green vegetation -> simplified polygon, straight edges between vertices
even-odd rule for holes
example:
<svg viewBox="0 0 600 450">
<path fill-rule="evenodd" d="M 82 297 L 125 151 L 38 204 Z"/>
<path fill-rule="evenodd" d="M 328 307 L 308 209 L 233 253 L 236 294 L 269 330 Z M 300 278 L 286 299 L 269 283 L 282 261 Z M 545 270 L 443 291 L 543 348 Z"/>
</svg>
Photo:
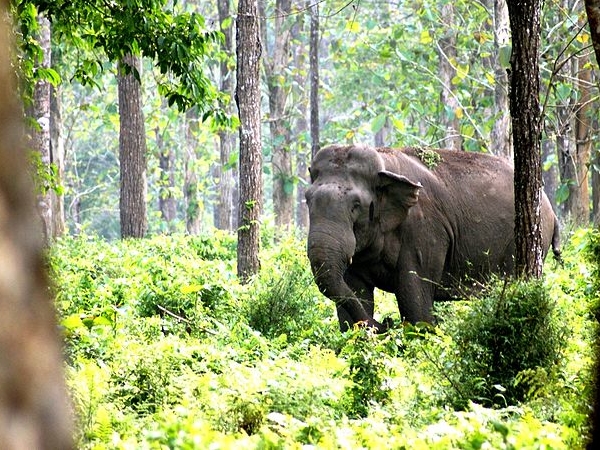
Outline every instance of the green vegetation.
<svg viewBox="0 0 600 450">
<path fill-rule="evenodd" d="M 302 241 L 291 237 L 272 246 L 264 233 L 261 273 L 244 287 L 235 278 L 235 237 L 217 232 L 206 236 L 159 236 L 147 239 L 110 242 L 88 236 L 62 238 L 51 247 L 50 261 L 60 322 L 67 348 L 69 384 L 77 414 L 78 448 L 226 449 L 243 448 L 299 448 L 311 444 L 318 448 L 497 449 L 584 449 L 589 431 L 588 415 L 592 396 L 593 342 L 597 332 L 598 234 L 580 230 L 569 238 L 562 267 L 548 261 L 545 281 L 528 284 L 493 281 L 476 300 L 446 303 L 437 308 L 438 326 L 422 325 L 398 327 L 382 336 L 361 328 L 340 334 L 333 304 L 319 294 L 311 278 Z M 399 318 L 393 297 L 378 293 L 378 315 Z"/>
</svg>

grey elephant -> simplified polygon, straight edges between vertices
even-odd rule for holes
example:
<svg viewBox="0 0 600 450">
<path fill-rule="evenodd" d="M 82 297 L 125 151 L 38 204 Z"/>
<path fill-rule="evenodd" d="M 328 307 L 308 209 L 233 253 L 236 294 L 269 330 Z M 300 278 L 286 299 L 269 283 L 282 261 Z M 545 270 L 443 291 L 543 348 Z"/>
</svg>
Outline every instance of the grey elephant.
<svg viewBox="0 0 600 450">
<path fill-rule="evenodd" d="M 315 156 L 310 169 L 311 183 L 306 193 L 310 222 L 307 251 L 315 280 L 321 292 L 335 302 L 341 330 L 345 330 L 357 323 L 376 328 L 379 333 L 388 327 L 374 319 L 374 287 L 395 294 L 401 315 L 408 322 L 432 321 L 433 300 L 450 299 L 461 280 L 484 280 L 489 273 L 512 273 L 514 265 L 514 206 L 513 167 L 505 160 L 486 154 L 446 150 L 426 150 L 419 148 L 389 149 L 355 145 L 349 146 L 332 145 L 321 149 Z M 558 222 L 547 197 L 543 194 L 541 210 L 544 257 L 552 244 L 554 254 L 559 255 Z"/>
</svg>

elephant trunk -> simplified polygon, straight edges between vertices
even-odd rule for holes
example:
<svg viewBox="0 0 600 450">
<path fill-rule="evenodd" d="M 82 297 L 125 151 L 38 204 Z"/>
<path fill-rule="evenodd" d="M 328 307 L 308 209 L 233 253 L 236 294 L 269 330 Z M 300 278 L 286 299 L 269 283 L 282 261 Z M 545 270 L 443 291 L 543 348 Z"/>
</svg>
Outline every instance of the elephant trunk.
<svg viewBox="0 0 600 450">
<path fill-rule="evenodd" d="M 311 223 L 311 228 L 309 232 L 307 252 L 318 288 L 323 294 L 335 302 L 342 331 L 344 331 L 354 324 L 363 321 L 366 325 L 376 327 L 379 331 L 383 331 L 384 327 L 369 316 L 361 302 L 345 281 L 344 276 L 355 250 L 356 242 L 352 231 L 346 231 L 333 223 L 323 227 L 316 226 Z"/>
</svg>

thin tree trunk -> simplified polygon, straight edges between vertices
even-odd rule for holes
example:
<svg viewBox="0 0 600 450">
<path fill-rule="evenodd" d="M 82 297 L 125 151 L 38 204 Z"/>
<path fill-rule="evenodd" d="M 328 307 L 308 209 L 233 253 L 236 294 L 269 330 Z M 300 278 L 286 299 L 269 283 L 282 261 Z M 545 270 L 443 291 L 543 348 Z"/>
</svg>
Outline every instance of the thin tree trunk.
<svg viewBox="0 0 600 450">
<path fill-rule="evenodd" d="M 538 278 L 542 276 L 542 265 L 541 200 L 542 187 L 540 139 L 539 70 L 540 23 L 541 8 L 539 0 L 508 0 L 509 15 L 512 35 L 510 110 L 514 137 L 514 150 L 515 170 L 514 179 L 515 201 L 515 273 L 517 277 Z"/>
<path fill-rule="evenodd" d="M 512 160 L 512 136 L 510 132 L 510 122 L 508 88 L 509 82 L 506 67 L 503 66 L 500 57 L 500 52 L 505 52 L 509 44 L 509 22 L 507 5 L 505 0 L 494 0 L 494 40 L 495 54 L 493 59 L 495 84 L 494 89 L 494 112 L 496 120 L 492 129 L 490 138 L 491 144 L 491 149 L 493 154 Z"/>
<path fill-rule="evenodd" d="M 219 140 L 220 162 L 218 174 L 219 182 L 218 219 L 216 224 L 217 228 L 225 230 L 234 230 L 236 221 L 235 218 L 235 211 L 233 199 L 234 195 L 235 173 L 235 168 L 231 166 L 230 160 L 233 152 L 235 141 L 235 135 L 229 130 L 221 130 L 219 133 Z M 221 25 L 221 31 L 224 36 L 224 52 L 228 55 L 233 55 L 233 25 L 223 28 L 224 21 L 231 16 L 231 5 L 229 0 L 219 0 L 218 5 L 219 21 Z M 220 64 L 220 91 L 229 94 L 232 100 L 234 96 L 233 86 L 233 71 L 229 69 L 229 62 L 223 59 Z M 221 103 L 220 107 L 229 114 L 233 114 L 231 101 L 226 104 Z"/>
<path fill-rule="evenodd" d="M 51 176 L 48 181 L 45 177 L 54 173 L 51 145 L 50 123 L 51 117 L 51 95 L 52 85 L 46 81 L 38 81 L 34 87 L 33 102 L 28 115 L 35 121 L 35 126 L 30 130 L 32 150 L 38 152 L 40 160 L 39 170 L 43 171 L 44 175 L 41 180 L 38 196 L 38 209 L 41 216 L 46 240 L 50 240 L 56 236 L 54 225 L 54 214 L 52 190 L 56 181 Z M 38 15 L 39 29 L 38 41 L 43 51 L 42 61 L 37 64 L 43 68 L 49 68 L 51 59 L 51 28 L 49 20 L 42 15 Z"/>
<path fill-rule="evenodd" d="M 37 212 L 24 141 L 23 109 L 15 93 L 18 92 L 13 63 L 14 42 L 8 21 L 9 7 L 7 0 L 0 3 L 0 123 L 0 366 L 0 448 L 9 450 L 28 449 L 66 450 L 74 447 L 72 436 L 72 414 L 64 378 L 63 358 L 55 312 L 52 307 L 46 266 L 43 235 L 38 212 Z"/>
<path fill-rule="evenodd" d="M 239 184 L 240 190 L 237 262 L 238 277 L 245 283 L 258 272 L 260 265 L 258 254 L 260 239 L 260 218 L 263 200 L 261 131 L 260 96 L 260 64 L 261 48 L 257 0 L 239 0 L 237 17 L 236 48 L 238 69 L 237 74 L 236 98 L 240 121 L 239 135 L 240 143 L 240 179 Z"/>
<path fill-rule="evenodd" d="M 198 181 L 196 173 L 196 148 L 197 144 L 195 134 L 198 127 L 198 120 L 196 108 L 192 108 L 186 112 L 185 125 L 185 145 L 184 168 L 184 188 L 186 227 L 187 233 L 194 235 L 198 234 L 200 230 L 200 204 L 198 188 Z"/>
<path fill-rule="evenodd" d="M 120 194 L 120 208 L 121 234 L 122 238 L 141 238 L 145 235 L 147 227 L 146 210 L 146 147 L 144 117 L 142 109 L 141 86 L 140 79 L 136 77 L 135 69 L 139 75 L 141 68 L 140 58 L 129 54 L 124 57 L 118 64 L 118 89 L 120 124 L 119 147 L 121 189 Z M 131 69 L 126 69 L 127 65 Z"/>
<path fill-rule="evenodd" d="M 558 170 L 556 164 L 551 164 L 547 170 L 543 170 L 542 175 L 544 190 L 551 204 L 554 211 L 558 210 L 556 199 L 556 191 L 558 187 Z M 542 143 L 542 162 L 556 153 L 555 145 L 555 141 L 546 138 Z"/>
<path fill-rule="evenodd" d="M 265 10 L 261 10 L 262 24 L 262 40 L 265 51 L 263 58 L 267 88 L 269 95 L 269 124 L 272 150 L 273 204 L 275 216 L 275 223 L 277 227 L 289 227 L 293 221 L 293 211 L 294 197 L 292 163 L 290 148 L 291 133 L 286 105 L 288 94 L 288 87 L 285 82 L 286 77 L 284 72 L 289 65 L 290 59 L 290 43 L 291 31 L 287 20 L 291 10 L 291 0 L 276 0 L 274 18 L 267 22 Z M 273 31 L 274 41 L 271 45 L 267 46 L 267 23 L 274 23 Z"/>
<path fill-rule="evenodd" d="M 309 156 L 307 153 L 307 141 L 306 137 L 308 129 L 308 123 L 307 119 L 308 111 L 308 99 L 305 94 L 307 82 L 306 69 L 307 62 L 306 53 L 306 45 L 301 41 L 301 36 L 305 30 L 303 26 L 304 20 L 304 16 L 298 15 L 296 22 L 292 30 L 292 40 L 295 42 L 302 42 L 295 46 L 294 55 L 294 64 L 296 68 L 295 75 L 295 84 L 304 88 L 295 90 L 296 94 L 299 98 L 293 102 L 296 106 L 296 112 L 297 116 L 295 125 L 294 136 L 296 136 L 295 154 L 296 168 L 296 175 L 299 181 L 296 192 L 296 226 L 300 229 L 305 231 L 308 227 L 308 209 L 306 205 L 305 195 L 306 185 L 308 181 L 308 166 Z"/>
<path fill-rule="evenodd" d="M 439 74 L 442 85 L 440 96 L 441 105 L 443 109 L 442 114 L 442 124 L 444 128 L 444 136 L 440 144 L 441 147 L 457 150 L 461 150 L 462 142 L 459 127 L 459 121 L 456 114 L 459 105 L 454 93 L 452 80 L 456 75 L 456 70 L 453 64 L 456 60 L 457 53 L 456 48 L 456 34 L 454 22 L 454 7 L 452 2 L 447 2 L 442 7 L 441 12 L 443 36 L 439 40 L 438 52 L 439 60 Z"/>
<path fill-rule="evenodd" d="M 590 61 L 589 54 L 585 53 L 576 59 L 576 64 L 578 68 L 577 76 L 579 91 L 579 100 L 576 105 L 575 120 L 575 141 L 577 160 L 576 165 L 577 183 L 572 185 L 574 188 L 571 194 L 573 197 L 573 205 L 572 216 L 576 224 L 584 226 L 588 224 L 590 219 L 589 200 L 589 178 L 588 178 L 592 139 L 591 133 L 590 118 L 591 95 L 590 90 L 592 86 L 592 72 L 589 66 Z"/>
<path fill-rule="evenodd" d="M 56 172 L 56 183 L 61 183 L 64 178 L 64 162 L 65 156 L 64 141 L 61 130 L 62 121 L 62 117 L 59 91 L 60 87 L 51 87 L 50 124 L 50 144 L 51 156 Z M 60 236 L 64 234 L 66 228 L 65 223 L 64 194 L 56 190 L 51 190 L 50 194 L 51 198 L 53 223 L 53 233 L 54 237 Z"/>
<path fill-rule="evenodd" d="M 159 186 L 158 207 L 162 217 L 167 225 L 167 230 L 170 232 L 174 231 L 174 227 L 173 222 L 176 218 L 176 201 L 173 194 L 175 186 L 175 155 L 171 148 L 165 147 L 162 133 L 159 127 L 155 127 L 155 131 L 156 143 L 158 151 L 159 172 Z"/>
<path fill-rule="evenodd" d="M 319 3 L 317 2 L 309 6 L 310 18 L 309 70 L 310 78 L 310 125 L 311 147 L 311 154 L 313 159 L 320 147 L 319 124 L 319 56 Z"/>
</svg>

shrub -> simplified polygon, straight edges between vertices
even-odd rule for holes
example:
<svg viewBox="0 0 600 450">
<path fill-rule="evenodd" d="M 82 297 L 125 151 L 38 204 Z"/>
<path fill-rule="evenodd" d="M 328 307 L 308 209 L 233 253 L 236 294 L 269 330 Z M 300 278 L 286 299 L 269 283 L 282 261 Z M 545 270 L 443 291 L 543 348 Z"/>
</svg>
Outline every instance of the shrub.
<svg viewBox="0 0 600 450">
<path fill-rule="evenodd" d="M 351 382 L 346 390 L 342 403 L 347 414 L 351 418 L 362 418 L 367 417 L 370 406 L 374 403 L 386 404 L 390 397 L 390 386 L 387 381 L 393 374 L 393 366 L 391 357 L 396 355 L 401 345 L 396 331 L 391 331 L 384 335 L 377 335 L 371 328 L 356 328 L 348 332 L 348 341 L 339 355 L 347 360 Z"/>
<path fill-rule="evenodd" d="M 549 296 L 542 280 L 527 281 L 494 281 L 480 299 L 473 300 L 467 308 L 445 324 L 458 349 L 451 354 L 450 373 L 445 374 L 452 386 L 451 402 L 458 408 L 465 408 L 470 400 L 489 406 L 503 406 L 512 405 L 536 396 L 554 375 L 561 356 L 565 333 L 555 313 L 555 303 Z"/>
<path fill-rule="evenodd" d="M 288 342 L 297 341 L 310 334 L 310 330 L 321 325 L 323 321 L 331 315 L 331 311 L 322 304 L 317 298 L 312 275 L 306 263 L 304 252 L 300 253 L 297 243 L 285 242 L 281 246 L 271 260 L 267 259 L 266 264 L 270 270 L 262 272 L 261 277 L 254 280 L 254 289 L 250 293 L 252 297 L 245 304 L 244 314 L 250 326 L 269 338 L 276 338 L 284 336 Z"/>
</svg>

